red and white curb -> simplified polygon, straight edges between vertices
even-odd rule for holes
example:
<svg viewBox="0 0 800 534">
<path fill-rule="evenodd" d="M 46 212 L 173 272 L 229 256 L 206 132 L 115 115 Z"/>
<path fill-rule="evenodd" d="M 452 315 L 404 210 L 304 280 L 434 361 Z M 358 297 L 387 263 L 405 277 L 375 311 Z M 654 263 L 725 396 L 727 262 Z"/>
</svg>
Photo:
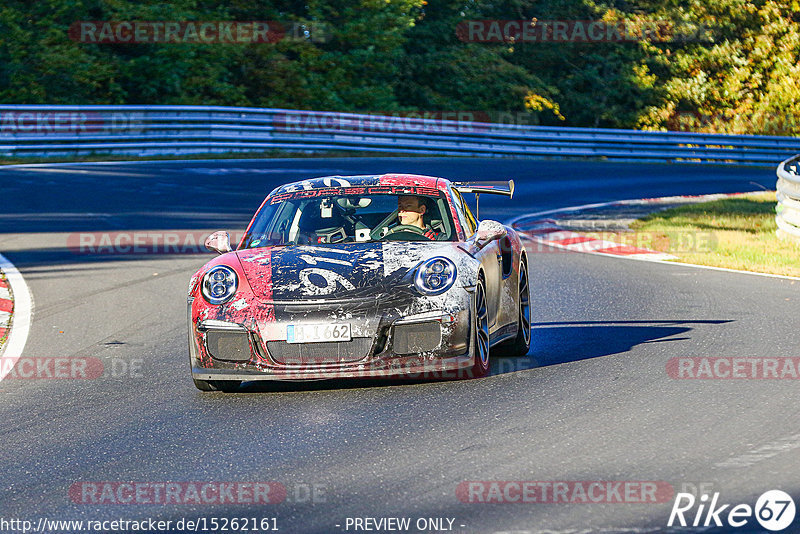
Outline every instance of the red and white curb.
<svg viewBox="0 0 800 534">
<path fill-rule="evenodd" d="M 11 317 L 13 313 L 14 301 L 7 281 L 0 270 L 0 343 L 5 338 L 11 323 Z M 2 345 L 0 345 L 0 350 L 2 350 Z"/>
<path fill-rule="evenodd" d="M 4 345 L 0 349 L 0 381 L 8 374 L 21 356 L 29 334 L 33 304 L 31 295 L 27 285 L 21 274 L 9 260 L 0 254 L 0 270 L 5 276 L 5 280 L 0 280 L 0 332 L 0 339 L 7 332 L 8 336 Z"/>
<path fill-rule="evenodd" d="M 675 256 L 665 253 L 618 243 L 562 229 L 553 219 L 542 219 L 540 220 L 526 221 L 524 225 L 517 224 L 513 225 L 523 236 L 539 244 L 571 251 L 612 256 L 623 256 L 633 259 L 652 261 L 659 261 L 677 259 Z"/>
<path fill-rule="evenodd" d="M 650 261 L 678 260 L 676 256 L 666 253 L 614 242 L 566 230 L 558 226 L 557 220 L 542 218 L 547 215 L 564 214 L 592 209 L 616 206 L 651 205 L 683 203 L 705 202 L 749 194 L 745 193 L 694 195 L 688 195 L 624 200 L 575 206 L 544 211 L 517 217 L 507 223 L 533 242 L 548 246 L 578 252 Z"/>
</svg>

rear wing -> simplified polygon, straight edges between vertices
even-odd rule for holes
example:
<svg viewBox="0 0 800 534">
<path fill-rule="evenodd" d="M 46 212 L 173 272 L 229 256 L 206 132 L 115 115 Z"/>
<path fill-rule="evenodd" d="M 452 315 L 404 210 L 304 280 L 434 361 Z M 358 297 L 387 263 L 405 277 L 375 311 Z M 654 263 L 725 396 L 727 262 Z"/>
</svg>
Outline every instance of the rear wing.
<svg viewBox="0 0 800 534">
<path fill-rule="evenodd" d="M 496 194 L 510 197 L 513 197 L 514 187 L 514 180 L 506 181 L 486 181 L 464 182 L 453 182 L 452 187 L 461 193 L 490 194 Z"/>
<path fill-rule="evenodd" d="M 512 198 L 514 190 L 514 180 L 506 181 L 486 181 L 464 182 L 453 182 L 452 187 L 460 193 L 474 193 L 476 200 L 476 211 L 475 216 L 479 221 L 479 200 L 481 194 L 495 194 L 505 196 Z"/>
</svg>

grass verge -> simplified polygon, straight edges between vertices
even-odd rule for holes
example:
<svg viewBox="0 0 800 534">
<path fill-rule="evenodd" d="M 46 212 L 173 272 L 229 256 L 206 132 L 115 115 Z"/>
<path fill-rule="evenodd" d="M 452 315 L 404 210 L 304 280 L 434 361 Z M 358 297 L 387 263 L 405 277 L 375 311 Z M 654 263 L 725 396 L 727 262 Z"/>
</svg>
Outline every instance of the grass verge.
<svg viewBox="0 0 800 534">
<path fill-rule="evenodd" d="M 629 225 L 636 233 L 649 235 L 652 244 L 650 248 L 675 255 L 682 262 L 781 275 L 800 276 L 800 242 L 778 238 L 776 234 L 775 211 L 776 201 L 775 192 L 763 192 L 728 198 L 720 200 L 683 206 L 651 214 Z"/>
</svg>

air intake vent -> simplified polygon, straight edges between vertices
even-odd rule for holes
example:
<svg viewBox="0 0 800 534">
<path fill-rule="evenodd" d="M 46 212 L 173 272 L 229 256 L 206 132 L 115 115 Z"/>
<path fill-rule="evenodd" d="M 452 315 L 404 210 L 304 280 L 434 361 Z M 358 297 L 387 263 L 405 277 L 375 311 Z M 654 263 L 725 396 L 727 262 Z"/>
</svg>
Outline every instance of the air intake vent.
<svg viewBox="0 0 800 534">
<path fill-rule="evenodd" d="M 212 357 L 219 360 L 238 361 L 249 361 L 251 354 L 248 332 L 231 332 L 209 331 L 206 335 L 206 345 Z"/>
<path fill-rule="evenodd" d="M 439 322 L 425 322 L 420 323 L 401 325 L 396 325 L 394 328 L 393 349 L 396 354 L 411 354 L 434 350 L 439 347 L 441 340 L 441 328 Z"/>
<path fill-rule="evenodd" d="M 354 338 L 350 341 L 315 343 L 288 343 L 284 341 L 271 341 L 267 343 L 267 349 L 273 360 L 280 364 L 289 365 L 321 365 L 353 362 L 361 360 L 367 356 L 372 345 L 372 338 Z"/>
</svg>

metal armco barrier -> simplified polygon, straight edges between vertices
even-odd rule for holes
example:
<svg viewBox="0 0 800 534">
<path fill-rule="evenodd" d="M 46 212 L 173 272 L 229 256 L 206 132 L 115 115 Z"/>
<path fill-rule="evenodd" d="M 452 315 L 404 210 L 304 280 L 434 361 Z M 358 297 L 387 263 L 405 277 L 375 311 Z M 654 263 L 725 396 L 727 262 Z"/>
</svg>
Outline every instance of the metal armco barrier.
<svg viewBox="0 0 800 534">
<path fill-rule="evenodd" d="M 732 135 L 604 129 L 528 126 L 454 120 L 446 120 L 293 110 L 200 106 L 78 106 L 0 105 L 0 156 L 13 157 L 35 156 L 39 157 L 100 154 L 122 154 L 142 156 L 280 150 L 311 152 L 331 150 L 412 154 L 514 157 L 578 157 L 675 162 L 699 162 L 770 165 L 800 151 L 800 138 L 773 136 Z"/>
<path fill-rule="evenodd" d="M 779 236 L 800 241 L 800 154 L 780 163 L 777 169 L 778 182 L 776 187 L 777 191 L 776 222 Z"/>
</svg>

